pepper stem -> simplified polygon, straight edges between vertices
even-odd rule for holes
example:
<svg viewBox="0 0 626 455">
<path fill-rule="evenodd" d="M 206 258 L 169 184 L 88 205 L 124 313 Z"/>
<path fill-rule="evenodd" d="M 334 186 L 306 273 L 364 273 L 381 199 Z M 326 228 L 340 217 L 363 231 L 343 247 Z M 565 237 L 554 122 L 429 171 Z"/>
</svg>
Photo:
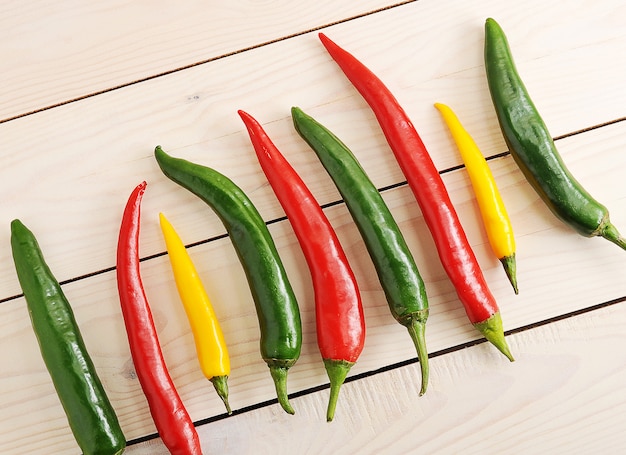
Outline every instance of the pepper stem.
<svg viewBox="0 0 626 455">
<path fill-rule="evenodd" d="M 599 233 L 601 236 L 617 245 L 626 251 L 626 238 L 620 235 L 620 234 L 614 225 L 607 219 L 604 224 Z"/>
<path fill-rule="evenodd" d="M 225 375 L 221 376 L 215 376 L 210 379 L 218 395 L 223 402 L 229 415 L 233 413 L 232 412 L 228 400 L 228 385 L 227 381 L 228 377 L 229 376 Z"/>
<path fill-rule="evenodd" d="M 355 363 L 344 360 L 323 359 L 324 363 L 330 382 L 330 396 L 327 411 L 327 423 L 333 420 L 340 389 L 350 369 Z"/>
<path fill-rule="evenodd" d="M 281 366 L 274 366 L 269 366 L 270 372 L 275 385 L 276 392 L 279 403 L 285 412 L 292 415 L 296 413 L 290 404 L 288 399 L 287 388 L 287 376 L 288 368 Z"/>
<path fill-rule="evenodd" d="M 425 321 L 417 318 L 410 318 L 404 325 L 406 326 L 415 346 L 421 370 L 421 387 L 419 395 L 423 395 L 426 391 L 429 380 L 429 362 L 428 353 L 426 348 L 425 335 Z"/>
<path fill-rule="evenodd" d="M 475 328 L 479 330 L 483 335 L 490 342 L 511 361 L 515 361 L 510 351 L 504 335 L 503 327 L 500 312 L 498 311 L 484 321 L 473 324 Z"/>
<path fill-rule="evenodd" d="M 502 264 L 506 274 L 513 288 L 516 295 L 518 294 L 518 289 L 516 273 L 516 262 L 515 253 L 511 254 L 511 255 L 500 258 L 500 261 Z"/>
</svg>

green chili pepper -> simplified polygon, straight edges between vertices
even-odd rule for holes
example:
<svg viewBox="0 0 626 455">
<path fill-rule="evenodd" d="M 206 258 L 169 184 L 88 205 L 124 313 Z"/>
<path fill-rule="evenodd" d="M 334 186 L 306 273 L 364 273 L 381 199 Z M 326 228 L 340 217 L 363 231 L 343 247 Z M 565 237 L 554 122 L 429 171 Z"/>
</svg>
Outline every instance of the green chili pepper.
<svg viewBox="0 0 626 455">
<path fill-rule="evenodd" d="M 18 278 L 26 300 L 33 329 L 38 341 L 41 353 L 67 417 L 70 427 L 79 446 L 85 455 L 107 455 L 120 454 L 125 451 L 126 441 L 114 410 L 105 392 L 85 345 L 70 305 L 63 291 L 45 261 L 35 236 L 22 222 L 16 219 L 11 222 L 11 242 L 13 257 Z"/>
<path fill-rule="evenodd" d="M 531 185 L 555 215 L 580 234 L 587 237 L 602 236 L 626 250 L 626 241 L 610 221 L 607 208 L 592 197 L 573 176 L 564 163 L 544 122 L 530 97 L 516 68 L 507 39 L 502 29 L 494 19 L 488 18 L 485 24 L 485 45 L 484 54 L 486 73 L 492 100 L 505 141 L 514 159 Z"/>
<path fill-rule="evenodd" d="M 260 348 L 262 357 L 269 367 L 274 381 L 279 402 L 286 412 L 293 414 L 294 410 L 289 403 L 287 393 L 287 370 L 296 363 L 301 351 L 302 335 L 300 314 L 296 298 L 273 240 L 265 223 L 251 201 L 239 187 L 228 178 L 214 169 L 196 164 L 182 159 L 171 157 L 158 145 L 155 150 L 155 157 L 163 173 L 173 181 L 195 194 L 210 206 L 220 218 L 228 232 L 245 272 L 254 300 L 261 331 Z"/>
<path fill-rule="evenodd" d="M 362 236 L 367 249 L 371 257 L 393 316 L 399 323 L 407 328 L 416 348 L 421 367 L 422 379 L 420 394 L 425 393 L 427 387 L 429 374 L 427 349 L 425 343 L 425 326 L 429 312 L 425 286 L 412 255 L 397 224 L 384 200 L 353 154 L 334 134 L 295 106 L 291 112 L 296 130 L 311 147 L 317 155 L 337 187 Z"/>
</svg>

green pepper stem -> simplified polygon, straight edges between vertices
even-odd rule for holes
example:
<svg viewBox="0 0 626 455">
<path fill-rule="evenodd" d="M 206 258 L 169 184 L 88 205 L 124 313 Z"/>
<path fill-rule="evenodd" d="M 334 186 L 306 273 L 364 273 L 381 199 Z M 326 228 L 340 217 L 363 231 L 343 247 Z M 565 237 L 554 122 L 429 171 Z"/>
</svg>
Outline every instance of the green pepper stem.
<svg viewBox="0 0 626 455">
<path fill-rule="evenodd" d="M 419 395 L 423 395 L 426 391 L 429 380 L 429 362 L 428 353 L 426 348 L 425 335 L 425 321 L 415 318 L 411 318 L 405 325 L 414 343 L 421 369 L 421 387 Z"/>
<path fill-rule="evenodd" d="M 324 363 L 330 382 L 330 396 L 327 411 L 327 423 L 333 420 L 340 389 L 345 380 L 350 369 L 355 363 L 344 360 L 323 359 Z"/>
<path fill-rule="evenodd" d="M 617 245 L 626 251 L 626 238 L 620 235 L 620 234 L 616 228 L 611 222 L 607 220 L 604 224 L 599 233 L 601 236 Z"/>
<path fill-rule="evenodd" d="M 287 388 L 287 376 L 288 368 L 281 366 L 276 366 L 272 365 L 274 366 L 269 366 L 270 372 L 275 385 L 276 392 L 279 403 L 285 412 L 292 415 L 296 413 L 290 404 L 288 399 Z"/>
<path fill-rule="evenodd" d="M 479 330 L 483 335 L 490 342 L 511 361 L 515 361 L 510 351 L 504 335 L 503 327 L 500 312 L 498 311 L 484 321 L 473 324 L 475 328 Z"/>
<path fill-rule="evenodd" d="M 223 402 L 229 415 L 233 413 L 232 412 L 228 400 L 228 385 L 227 380 L 229 376 L 226 375 L 222 376 L 215 376 L 210 379 L 218 395 Z"/>
<path fill-rule="evenodd" d="M 518 289 L 516 273 L 516 263 L 515 252 L 512 255 L 501 258 L 500 259 L 506 274 L 513 288 L 516 295 L 518 294 Z"/>
</svg>

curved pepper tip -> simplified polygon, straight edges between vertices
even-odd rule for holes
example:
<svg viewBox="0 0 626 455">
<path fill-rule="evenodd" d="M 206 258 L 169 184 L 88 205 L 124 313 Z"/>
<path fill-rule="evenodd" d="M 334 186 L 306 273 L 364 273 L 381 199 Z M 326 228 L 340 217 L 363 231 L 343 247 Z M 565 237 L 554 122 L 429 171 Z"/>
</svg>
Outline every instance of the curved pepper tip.
<svg viewBox="0 0 626 455">
<path fill-rule="evenodd" d="M 12 220 L 10 225 L 12 231 L 17 229 L 20 228 L 25 227 L 23 223 L 18 219 L 17 218 Z"/>
<path fill-rule="evenodd" d="M 488 17 L 485 22 L 485 31 L 487 34 L 490 33 L 504 33 L 499 23 L 494 19 L 490 17 Z"/>
<path fill-rule="evenodd" d="M 622 249 L 626 250 L 626 239 L 621 235 L 617 229 L 610 221 L 607 220 L 602 223 L 603 224 L 599 230 L 599 235 L 617 245 Z"/>
<path fill-rule="evenodd" d="M 154 156 L 160 167 L 162 163 L 162 161 L 163 161 L 167 159 L 173 159 L 162 147 L 161 145 L 157 145 L 154 150 Z"/>
<path fill-rule="evenodd" d="M 210 379 L 218 395 L 223 402 L 226 408 L 228 415 L 232 415 L 232 411 L 228 399 L 228 394 L 229 394 L 227 381 L 228 377 L 226 374 L 222 376 L 215 376 Z"/>
<path fill-rule="evenodd" d="M 427 309 L 415 313 L 413 316 L 399 322 L 406 327 L 415 346 L 421 371 L 421 386 L 419 394 L 421 397 L 426 392 L 429 380 L 429 360 L 425 338 L 425 327 L 429 311 Z"/>
<path fill-rule="evenodd" d="M 270 371 L 272 378 L 274 381 L 278 401 L 281 406 L 287 413 L 292 415 L 295 414 L 295 411 L 289 402 L 287 391 L 287 374 L 288 368 L 280 366 L 270 366 Z"/>
<path fill-rule="evenodd" d="M 319 34 L 318 32 L 318 37 L 324 46 L 329 50 L 328 47 L 331 46 L 337 47 L 337 45 L 326 35 L 322 32 L 320 32 Z"/>
<path fill-rule="evenodd" d="M 512 362 L 515 360 L 511 353 L 505 338 L 503 328 L 501 317 L 499 311 L 484 321 L 473 324 L 475 328 L 479 330 L 487 340 L 491 343 Z"/>
<path fill-rule="evenodd" d="M 517 296 L 519 293 L 516 272 L 516 260 L 514 252 L 512 255 L 501 258 L 500 259 L 506 274 L 514 290 L 514 292 Z"/>
<path fill-rule="evenodd" d="M 245 111 L 240 109 L 238 109 L 237 112 L 240 117 L 245 121 L 246 119 L 250 119 L 253 117 Z"/>
<path fill-rule="evenodd" d="M 338 399 L 340 389 L 344 382 L 350 369 L 355 363 L 344 360 L 323 359 L 330 381 L 330 396 L 327 411 L 327 423 L 333 420 Z"/>
</svg>

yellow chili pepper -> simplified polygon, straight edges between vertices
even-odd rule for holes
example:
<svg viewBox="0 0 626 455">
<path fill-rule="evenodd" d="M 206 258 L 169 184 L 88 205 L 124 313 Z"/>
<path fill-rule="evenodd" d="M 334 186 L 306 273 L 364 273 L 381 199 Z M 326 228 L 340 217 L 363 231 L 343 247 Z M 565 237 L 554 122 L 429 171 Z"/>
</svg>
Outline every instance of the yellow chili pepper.
<svg viewBox="0 0 626 455">
<path fill-rule="evenodd" d="M 464 128 L 453 111 L 447 106 L 437 102 L 435 106 L 440 112 L 451 133 L 454 140 L 460 152 L 472 184 L 491 248 L 502 264 L 516 294 L 518 290 L 516 274 L 515 243 L 513 232 L 510 220 L 495 181 L 486 161 L 472 137 Z"/>
<path fill-rule="evenodd" d="M 230 361 L 225 341 L 217 318 L 208 296 L 192 261 L 183 243 L 171 224 L 161 212 L 160 222 L 178 291 L 190 324 L 194 338 L 197 354 L 202 371 L 206 378 L 212 382 L 218 394 L 226 406 L 227 412 L 231 414 L 228 398 L 228 388 L 227 379 L 230 372 Z"/>
</svg>

